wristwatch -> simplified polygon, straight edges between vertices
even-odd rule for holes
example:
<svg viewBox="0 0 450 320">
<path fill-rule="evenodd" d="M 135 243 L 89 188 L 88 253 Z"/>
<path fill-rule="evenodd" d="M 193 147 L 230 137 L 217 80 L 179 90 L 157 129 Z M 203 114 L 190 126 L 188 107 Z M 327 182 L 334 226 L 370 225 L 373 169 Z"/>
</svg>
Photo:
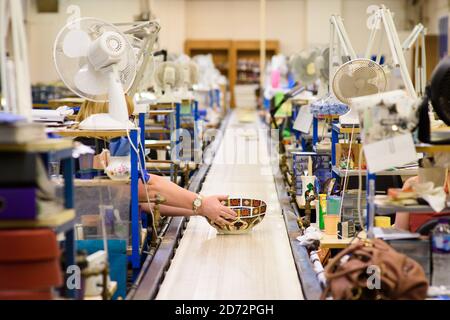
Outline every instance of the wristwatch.
<svg viewBox="0 0 450 320">
<path fill-rule="evenodd" d="M 199 194 L 195 200 L 193 202 L 193 210 L 195 215 L 198 215 L 198 210 L 201 206 L 202 204 L 203 196 Z"/>
</svg>

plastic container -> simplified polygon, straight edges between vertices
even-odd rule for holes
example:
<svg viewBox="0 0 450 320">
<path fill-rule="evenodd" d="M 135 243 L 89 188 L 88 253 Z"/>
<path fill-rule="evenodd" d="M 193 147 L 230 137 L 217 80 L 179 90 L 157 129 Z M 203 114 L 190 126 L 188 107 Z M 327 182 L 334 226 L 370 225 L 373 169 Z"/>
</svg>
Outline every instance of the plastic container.
<svg viewBox="0 0 450 320">
<path fill-rule="evenodd" d="M 329 196 L 327 200 L 327 204 L 326 206 L 328 215 L 339 215 L 341 201 L 341 197 L 337 196 Z"/>
<path fill-rule="evenodd" d="M 392 227 L 391 226 L 391 218 L 389 217 L 382 216 L 378 216 L 374 218 L 375 220 L 375 227 L 388 228 Z"/>
<path fill-rule="evenodd" d="M 450 227 L 448 219 L 440 219 L 439 222 L 433 230 L 432 233 L 432 284 L 434 286 L 445 286 L 450 287 Z"/>
<path fill-rule="evenodd" d="M 324 218 L 324 220 L 325 234 L 330 235 L 337 235 L 337 228 L 339 220 L 339 216 L 337 215 L 325 215 Z"/>
<path fill-rule="evenodd" d="M 324 230 L 325 228 L 324 216 L 327 214 L 327 206 L 326 208 L 327 200 L 327 195 L 325 194 L 319 194 L 319 226 L 320 230 Z"/>
</svg>

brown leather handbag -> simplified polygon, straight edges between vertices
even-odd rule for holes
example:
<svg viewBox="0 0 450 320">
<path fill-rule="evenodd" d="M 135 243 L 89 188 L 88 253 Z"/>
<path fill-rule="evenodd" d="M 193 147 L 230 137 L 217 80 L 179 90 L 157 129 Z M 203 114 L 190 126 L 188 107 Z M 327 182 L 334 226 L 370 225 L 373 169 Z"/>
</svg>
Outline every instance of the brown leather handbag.
<svg viewBox="0 0 450 320">
<path fill-rule="evenodd" d="M 419 300 L 427 298 L 428 282 L 422 267 L 414 260 L 396 251 L 385 242 L 379 239 L 361 240 L 343 250 L 331 260 L 324 270 L 327 280 L 327 286 L 322 294 L 322 300 L 330 296 L 336 300 L 377 300 L 381 299 L 400 300 Z"/>
</svg>

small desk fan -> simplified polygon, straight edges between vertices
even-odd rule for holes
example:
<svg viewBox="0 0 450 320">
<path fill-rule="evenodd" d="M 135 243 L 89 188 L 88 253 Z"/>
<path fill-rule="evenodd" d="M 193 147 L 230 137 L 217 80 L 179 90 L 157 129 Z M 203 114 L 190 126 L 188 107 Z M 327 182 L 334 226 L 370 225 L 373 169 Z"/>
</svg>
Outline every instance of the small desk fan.
<svg viewBox="0 0 450 320">
<path fill-rule="evenodd" d="M 330 59 L 330 51 L 328 46 L 327 48 L 323 49 L 321 53 L 319 54 L 315 60 L 315 66 L 318 71 L 318 76 L 320 80 L 320 84 L 318 96 L 321 97 L 325 96 L 329 91 L 329 87 Z"/>
<path fill-rule="evenodd" d="M 432 135 L 430 126 L 429 109 L 429 103 L 431 102 L 434 110 L 442 121 L 448 126 L 450 126 L 450 57 L 447 57 L 439 63 L 433 72 L 430 83 L 426 88 L 426 93 L 418 110 L 419 116 L 419 130 L 418 134 L 419 140 L 425 143 L 438 144 L 450 144 L 450 131 L 445 131 L 442 133 L 445 137 L 444 138 L 440 137 L 438 141 L 432 141 Z"/>
<path fill-rule="evenodd" d="M 316 48 L 312 50 L 304 50 L 298 54 L 294 54 L 290 59 L 289 63 L 294 75 L 296 80 L 301 82 L 301 85 L 305 85 L 304 86 L 312 84 L 318 79 L 319 75 L 315 62 L 320 53 Z"/>
<path fill-rule="evenodd" d="M 380 65 L 369 59 L 354 59 L 356 60 L 351 60 L 339 67 L 333 78 L 332 85 L 333 92 L 338 100 L 345 104 L 349 105 L 350 111 L 339 118 L 342 126 L 352 126 L 359 125 L 358 112 L 351 107 L 351 99 L 353 98 L 376 94 L 385 91 L 387 86 L 387 78 L 384 70 Z"/>
<path fill-rule="evenodd" d="M 91 115 L 79 124 L 79 129 L 90 130 L 120 130 L 134 127 L 129 118 L 125 95 L 132 84 L 136 73 L 136 63 L 134 51 L 130 43 L 122 32 L 113 25 L 104 21 L 93 18 L 81 18 L 73 21 L 65 26 L 57 35 L 54 45 L 53 56 L 57 72 L 67 87 L 80 97 L 97 102 L 109 101 L 109 113 Z"/>
<path fill-rule="evenodd" d="M 191 90 L 192 86 L 198 82 L 199 76 L 198 71 L 197 64 L 191 61 L 184 63 L 181 64 L 182 75 L 182 79 L 181 98 L 184 99 L 190 100 L 195 99 Z"/>
<path fill-rule="evenodd" d="M 181 86 L 183 80 L 182 75 L 182 71 L 178 63 L 171 62 L 163 62 L 157 66 L 154 77 L 157 84 L 164 92 L 162 96 L 158 100 L 159 103 L 176 103 L 180 102 L 180 99 L 174 95 L 174 91 Z"/>
</svg>

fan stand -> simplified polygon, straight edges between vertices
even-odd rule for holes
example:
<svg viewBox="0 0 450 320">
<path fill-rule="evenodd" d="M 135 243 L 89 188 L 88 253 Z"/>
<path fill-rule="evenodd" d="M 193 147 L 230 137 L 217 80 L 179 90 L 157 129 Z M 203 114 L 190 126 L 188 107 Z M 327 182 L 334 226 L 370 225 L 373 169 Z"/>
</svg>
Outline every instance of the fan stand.
<svg viewBox="0 0 450 320">
<path fill-rule="evenodd" d="M 359 121 L 359 116 L 357 111 L 349 106 L 349 111 L 345 114 L 339 117 L 339 121 L 342 127 L 348 127 L 359 126 L 360 122 Z"/>
<path fill-rule="evenodd" d="M 187 82 L 186 84 L 182 86 L 181 90 L 181 94 L 180 95 L 182 100 L 193 100 L 195 99 L 194 95 L 192 91 L 188 89 L 189 85 Z"/>
<path fill-rule="evenodd" d="M 128 130 L 136 127 L 129 119 L 127 106 L 122 85 L 118 75 L 117 65 L 114 64 L 105 71 L 109 73 L 109 91 L 108 89 L 109 112 L 107 113 L 95 114 L 90 116 L 80 123 L 79 128 L 82 130 Z"/>
<path fill-rule="evenodd" d="M 181 103 L 181 98 L 177 96 L 170 85 L 166 85 L 164 92 L 158 99 L 158 103 L 165 104 L 170 104 Z"/>
<path fill-rule="evenodd" d="M 321 79 L 319 87 L 317 97 L 318 95 L 319 99 L 325 98 L 328 95 L 329 91 L 328 86 L 329 86 L 328 82 L 325 82 Z"/>
<path fill-rule="evenodd" d="M 125 130 L 134 129 L 136 126 L 132 122 L 128 120 L 124 123 L 119 121 L 115 119 L 108 113 L 100 113 L 98 114 L 94 114 L 88 117 L 79 124 L 79 130 L 90 130 L 94 131 L 98 130 L 100 131 L 115 130 Z"/>
</svg>

